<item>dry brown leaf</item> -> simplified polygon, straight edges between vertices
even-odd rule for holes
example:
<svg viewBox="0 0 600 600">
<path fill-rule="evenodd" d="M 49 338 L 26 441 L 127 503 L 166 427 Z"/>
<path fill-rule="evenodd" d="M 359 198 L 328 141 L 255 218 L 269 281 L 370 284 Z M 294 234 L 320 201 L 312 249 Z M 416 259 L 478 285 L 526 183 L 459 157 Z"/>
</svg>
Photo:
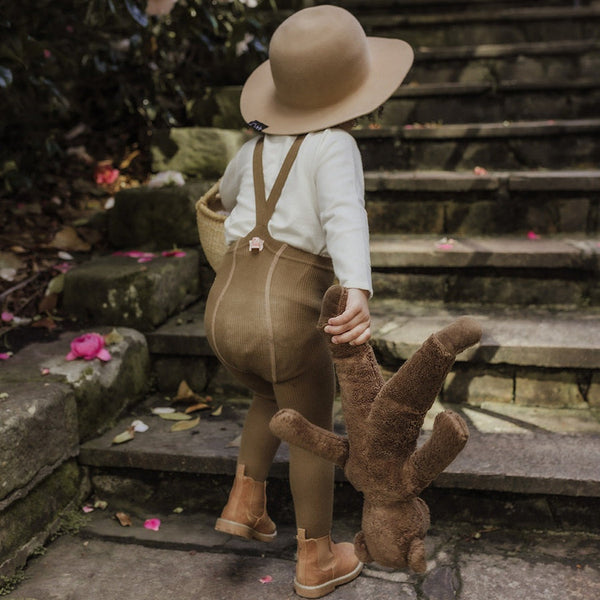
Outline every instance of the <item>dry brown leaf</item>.
<svg viewBox="0 0 600 600">
<path fill-rule="evenodd" d="M 216 408 L 211 412 L 211 416 L 221 416 L 223 408 L 223 407 L 221 404 L 220 406 Z"/>
<path fill-rule="evenodd" d="M 117 512 L 115 515 L 116 519 L 119 521 L 120 525 L 124 527 L 133 525 L 131 519 L 129 515 L 123 512 Z"/>
<path fill-rule="evenodd" d="M 183 431 L 191 429 L 197 425 L 200 421 L 200 417 L 196 417 L 195 419 L 187 421 L 182 421 L 175 423 L 171 426 L 170 431 L 174 432 Z"/>
<path fill-rule="evenodd" d="M 112 329 L 110 333 L 104 336 L 105 343 L 108 345 L 118 344 L 124 340 L 123 336 L 115 329 Z"/>
<path fill-rule="evenodd" d="M 65 226 L 55 234 L 54 239 L 47 245 L 50 247 L 70 251 L 77 251 L 86 252 L 91 249 L 91 245 L 80 238 L 75 229 L 69 226 Z"/>
<path fill-rule="evenodd" d="M 160 413 L 158 416 L 163 419 L 167 420 L 178 421 L 185 421 L 193 418 L 189 415 L 184 413 L 178 412 L 174 412 L 172 413 Z"/>
<path fill-rule="evenodd" d="M 204 402 L 199 403 L 191 406 L 185 409 L 185 413 L 188 414 L 196 411 L 205 409 L 210 408 L 209 405 Z"/>
<path fill-rule="evenodd" d="M 57 305 L 58 301 L 58 294 L 54 293 L 50 293 L 45 296 L 40 302 L 38 306 L 39 312 L 44 313 L 49 313 L 53 312 Z"/>
<path fill-rule="evenodd" d="M 121 169 L 127 169 L 131 163 L 135 158 L 141 154 L 140 150 L 135 149 L 137 150 L 132 151 L 128 156 L 123 159 L 119 165 L 120 170 Z"/>
<path fill-rule="evenodd" d="M 135 435 L 134 427 L 129 427 L 127 430 L 116 436 L 112 439 L 112 444 L 119 444 L 127 442 L 134 439 Z"/>
</svg>

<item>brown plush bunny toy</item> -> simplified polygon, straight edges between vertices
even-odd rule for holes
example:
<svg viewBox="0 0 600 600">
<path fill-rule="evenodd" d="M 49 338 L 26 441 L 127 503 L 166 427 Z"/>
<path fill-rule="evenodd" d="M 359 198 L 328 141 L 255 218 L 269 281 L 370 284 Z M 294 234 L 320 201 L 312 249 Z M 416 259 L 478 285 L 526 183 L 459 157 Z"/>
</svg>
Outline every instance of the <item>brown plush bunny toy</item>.
<svg viewBox="0 0 600 600">
<path fill-rule="evenodd" d="M 417 441 L 426 414 L 431 407 L 457 355 L 480 340 L 482 331 L 479 324 L 471 318 L 462 317 L 440 331 L 430 336 L 408 361 L 388 381 L 384 381 L 370 345 L 329 344 L 335 364 L 341 392 L 342 406 L 348 434 L 346 438 L 312 425 L 298 413 L 290 409 L 281 410 L 271 419 L 270 429 L 280 438 L 333 462 L 343 469 L 348 480 L 364 497 L 362 529 L 354 538 L 355 551 L 359 559 L 366 563 L 375 561 L 384 566 L 396 568 L 408 567 L 419 574 L 426 571 L 426 563 L 424 539 L 429 526 L 429 509 L 418 494 L 434 480 L 454 459 L 466 444 L 469 435 L 466 423 L 457 413 L 447 410 L 437 415 L 430 438 L 417 450 Z M 325 294 L 318 326 L 322 331 L 330 317 L 340 314 L 346 303 L 346 289 L 334 285 Z"/>
</svg>

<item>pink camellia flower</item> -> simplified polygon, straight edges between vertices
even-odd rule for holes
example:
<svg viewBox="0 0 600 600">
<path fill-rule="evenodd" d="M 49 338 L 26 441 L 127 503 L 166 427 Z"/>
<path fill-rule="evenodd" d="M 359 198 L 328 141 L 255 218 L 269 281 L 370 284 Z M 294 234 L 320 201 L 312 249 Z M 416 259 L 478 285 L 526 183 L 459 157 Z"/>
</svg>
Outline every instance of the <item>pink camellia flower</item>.
<svg viewBox="0 0 600 600">
<path fill-rule="evenodd" d="M 14 319 L 14 315 L 11 313 L 7 311 L 5 311 L 1 313 L 1 317 L 0 318 L 2 322 L 6 322 L 6 323 L 10 322 Z"/>
<path fill-rule="evenodd" d="M 67 362 L 80 358 L 86 360 L 90 360 L 97 358 L 103 361 L 107 361 L 111 360 L 111 355 L 105 348 L 105 342 L 104 337 L 96 333 L 88 333 L 74 339 L 71 343 L 71 350 L 66 357 Z"/>
<path fill-rule="evenodd" d="M 164 251 L 160 254 L 164 257 L 184 257 L 186 256 L 186 252 L 178 249 L 173 249 L 175 250 Z"/>
<path fill-rule="evenodd" d="M 158 531 L 160 527 L 161 523 L 160 519 L 156 518 L 152 518 L 145 521 L 144 526 L 147 529 L 155 531 Z"/>
<path fill-rule="evenodd" d="M 540 239 L 540 236 L 534 231 L 529 231 L 527 234 L 528 239 L 531 240 L 535 240 Z"/>
<path fill-rule="evenodd" d="M 11 353 L 0 353 L 0 360 L 7 360 L 11 357 Z"/>
<path fill-rule="evenodd" d="M 113 167 L 112 163 L 109 161 L 103 161 L 97 164 L 94 175 L 95 180 L 98 185 L 110 185 L 114 183 L 119 176 L 119 170 Z"/>
</svg>

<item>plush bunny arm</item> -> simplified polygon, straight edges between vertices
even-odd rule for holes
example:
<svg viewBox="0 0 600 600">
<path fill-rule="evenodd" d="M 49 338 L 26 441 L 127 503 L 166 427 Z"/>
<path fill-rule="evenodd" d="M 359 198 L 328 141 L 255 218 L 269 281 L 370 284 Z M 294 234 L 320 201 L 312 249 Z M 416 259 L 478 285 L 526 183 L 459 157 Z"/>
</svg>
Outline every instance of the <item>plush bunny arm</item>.
<svg viewBox="0 0 600 600">
<path fill-rule="evenodd" d="M 455 412 L 448 410 L 437 415 L 431 436 L 423 446 L 413 453 L 406 465 L 406 471 L 407 477 L 415 494 L 419 494 L 427 486 L 452 462 L 464 447 L 467 442 L 469 435 L 468 427 L 463 419 Z"/>
<path fill-rule="evenodd" d="M 349 450 L 348 440 L 343 437 L 312 424 L 299 413 L 292 409 L 282 409 L 273 416 L 270 422 L 270 430 L 274 435 L 287 442 L 310 452 L 322 458 L 332 462 L 343 469 L 348 458 Z"/>
<path fill-rule="evenodd" d="M 335 344 L 330 341 L 332 336 L 323 332 L 329 318 L 342 314 L 346 305 L 347 295 L 347 290 L 341 286 L 336 285 L 330 287 L 324 295 L 321 312 L 317 327 L 322 331 L 334 360 L 342 397 L 351 398 L 351 403 L 344 404 L 344 412 L 347 422 L 361 422 L 366 419 L 370 411 L 372 402 L 384 383 L 383 377 L 377 363 L 373 350 L 369 344 L 352 345 L 348 344 Z M 355 413 L 350 416 L 348 412 L 349 408 Z"/>
</svg>

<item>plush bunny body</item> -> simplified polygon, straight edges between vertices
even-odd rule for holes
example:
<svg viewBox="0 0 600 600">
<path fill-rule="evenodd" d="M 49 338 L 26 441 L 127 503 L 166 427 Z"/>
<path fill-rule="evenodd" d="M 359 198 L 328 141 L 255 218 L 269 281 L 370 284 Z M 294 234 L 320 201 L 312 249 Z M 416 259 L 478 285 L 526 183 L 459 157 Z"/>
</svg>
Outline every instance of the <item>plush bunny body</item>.
<svg viewBox="0 0 600 600">
<path fill-rule="evenodd" d="M 333 357 L 340 386 L 347 437 L 340 436 L 312 425 L 297 412 L 287 409 L 278 412 L 271 421 L 271 431 L 281 438 L 335 463 L 343 469 L 348 480 L 364 497 L 362 529 L 355 537 L 355 551 L 360 560 L 397 568 L 408 567 L 417 572 L 424 572 L 426 568 L 424 539 L 429 525 L 429 510 L 418 494 L 451 463 L 467 442 L 468 429 L 463 419 L 453 411 L 444 411 L 437 416 L 429 439 L 417 450 L 417 442 L 426 414 L 431 407 L 458 353 L 478 342 L 481 336 L 481 328 L 475 320 L 463 317 L 427 339 L 415 353 L 388 381 L 384 381 L 370 345 L 329 344 Z M 341 286 L 332 286 L 324 297 L 319 327 L 323 329 L 329 318 L 342 312 L 346 302 L 346 291 Z"/>
</svg>

